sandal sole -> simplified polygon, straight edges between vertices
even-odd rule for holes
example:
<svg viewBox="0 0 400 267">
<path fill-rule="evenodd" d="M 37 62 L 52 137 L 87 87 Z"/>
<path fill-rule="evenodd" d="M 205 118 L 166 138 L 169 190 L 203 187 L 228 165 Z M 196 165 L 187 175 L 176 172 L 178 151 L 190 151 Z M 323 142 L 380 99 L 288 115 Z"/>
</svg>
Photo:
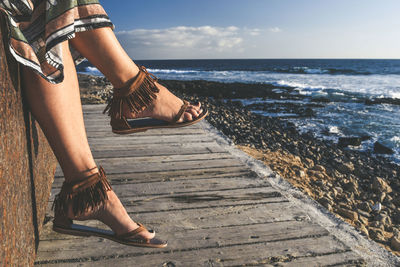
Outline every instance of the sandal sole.
<svg viewBox="0 0 400 267">
<path fill-rule="evenodd" d="M 208 110 L 205 110 L 197 119 L 192 121 L 180 123 L 163 125 L 157 126 L 148 126 L 128 129 L 124 130 L 112 129 L 113 133 L 122 135 L 129 134 L 133 133 L 144 132 L 151 129 L 171 128 L 179 128 L 189 126 L 197 123 L 203 120 L 208 114 Z"/>
</svg>

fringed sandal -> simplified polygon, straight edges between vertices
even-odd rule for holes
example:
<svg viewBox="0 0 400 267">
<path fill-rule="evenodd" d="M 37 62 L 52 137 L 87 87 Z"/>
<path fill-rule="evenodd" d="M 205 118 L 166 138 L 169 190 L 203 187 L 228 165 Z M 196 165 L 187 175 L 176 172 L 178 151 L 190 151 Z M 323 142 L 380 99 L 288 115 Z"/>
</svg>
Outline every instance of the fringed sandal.
<svg viewBox="0 0 400 267">
<path fill-rule="evenodd" d="M 123 106 L 126 105 L 133 114 L 137 114 L 149 107 L 156 98 L 159 91 L 156 85 L 157 79 L 154 75 L 148 73 L 145 67 L 140 66 L 138 75 L 127 82 L 125 86 L 121 88 L 114 88 L 113 92 L 113 96 L 109 101 L 103 113 L 107 113 L 111 118 L 112 132 L 119 134 L 127 134 L 146 131 L 146 130 L 160 128 L 175 128 L 188 126 L 196 123 L 202 120 L 208 115 L 208 111 L 205 108 L 199 116 L 192 120 L 178 123 L 178 122 L 188 107 L 189 103 L 185 100 L 179 111 L 172 121 L 167 121 L 150 118 L 127 119 L 123 114 Z"/>
<path fill-rule="evenodd" d="M 60 233 L 78 236 L 95 236 L 104 238 L 127 245 L 143 247 L 162 248 L 167 246 L 167 242 L 155 238 L 147 239 L 139 235 L 140 232 L 148 230 L 138 222 L 138 228 L 125 234 L 117 235 L 112 231 L 76 224 L 67 216 L 71 204 L 74 216 L 78 216 L 88 210 L 95 210 L 104 205 L 108 199 L 107 195 L 107 191 L 111 190 L 111 186 L 107 180 L 106 175 L 102 167 L 100 167 L 99 172 L 86 178 L 83 180 L 71 182 L 64 182 L 60 192 L 55 198 L 53 206 L 55 217 L 53 223 L 53 230 Z M 153 232 L 151 229 L 149 232 Z"/>
</svg>

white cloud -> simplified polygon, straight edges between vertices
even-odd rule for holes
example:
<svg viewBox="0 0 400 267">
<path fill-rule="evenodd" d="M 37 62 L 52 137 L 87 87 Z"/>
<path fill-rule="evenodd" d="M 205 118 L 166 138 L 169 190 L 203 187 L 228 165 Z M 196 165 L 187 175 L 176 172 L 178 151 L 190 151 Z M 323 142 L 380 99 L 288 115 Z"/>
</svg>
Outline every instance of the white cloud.
<svg viewBox="0 0 400 267">
<path fill-rule="evenodd" d="M 267 29 L 271 32 L 276 33 L 283 31 L 278 27 L 274 27 Z"/>
<path fill-rule="evenodd" d="M 243 51 L 247 40 L 253 36 L 260 35 L 261 30 L 257 29 L 239 28 L 235 26 L 224 27 L 204 26 L 198 27 L 178 26 L 164 29 L 135 29 L 128 31 L 121 31 L 116 33 L 119 40 L 130 56 L 139 59 L 172 58 L 205 58 L 228 57 L 234 57 Z"/>
</svg>

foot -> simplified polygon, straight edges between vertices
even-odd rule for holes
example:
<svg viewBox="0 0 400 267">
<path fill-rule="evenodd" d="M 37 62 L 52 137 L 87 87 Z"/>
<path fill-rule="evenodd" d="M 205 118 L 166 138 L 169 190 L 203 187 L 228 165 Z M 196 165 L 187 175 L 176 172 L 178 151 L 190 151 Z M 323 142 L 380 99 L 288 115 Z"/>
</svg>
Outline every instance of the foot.
<svg viewBox="0 0 400 267">
<path fill-rule="evenodd" d="M 149 117 L 156 119 L 167 121 L 169 122 L 173 120 L 183 105 L 183 101 L 170 92 L 167 88 L 158 83 L 155 83 L 159 89 L 159 93 L 157 93 L 157 97 L 150 106 L 138 114 L 134 114 L 130 112 L 128 106 L 123 106 L 123 115 L 129 119 Z M 195 105 L 189 104 L 188 108 L 177 122 L 182 122 L 191 121 L 197 118 L 203 111 L 199 102 Z"/>
<path fill-rule="evenodd" d="M 139 227 L 130 217 L 122 204 L 119 199 L 114 192 L 111 190 L 107 192 L 108 198 L 104 206 L 97 209 L 88 211 L 78 216 L 74 216 L 72 212 L 72 206 L 69 212 L 68 217 L 75 220 L 98 220 L 110 227 L 112 231 L 118 235 L 124 234 L 136 229 Z M 147 239 L 152 239 L 156 234 L 148 231 L 144 231 L 137 234 Z"/>
</svg>

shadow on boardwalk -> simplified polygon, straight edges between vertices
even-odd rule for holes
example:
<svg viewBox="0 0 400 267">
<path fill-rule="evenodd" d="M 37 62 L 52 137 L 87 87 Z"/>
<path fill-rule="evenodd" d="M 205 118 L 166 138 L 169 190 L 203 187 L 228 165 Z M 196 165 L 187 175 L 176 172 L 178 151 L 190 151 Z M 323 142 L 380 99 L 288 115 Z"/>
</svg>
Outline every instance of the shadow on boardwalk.
<svg viewBox="0 0 400 267">
<path fill-rule="evenodd" d="M 361 253 L 369 252 L 365 248 L 355 251 L 307 214 L 299 204 L 291 200 L 280 190 L 270 184 L 269 180 L 259 176 L 247 164 L 228 149 L 228 145 L 217 142 L 218 136 L 210 131 L 206 122 L 180 129 L 155 130 L 128 136 L 119 136 L 111 133 L 107 117 L 100 115 L 103 106 L 84 106 L 85 120 L 89 141 L 98 164 L 104 167 L 116 193 L 118 194 L 132 218 L 156 230 L 158 236 L 169 241 L 168 247 L 164 249 L 148 249 L 124 246 L 101 238 L 82 238 L 58 234 L 51 230 L 51 222 L 46 224 L 42 233 L 36 264 L 53 266 L 231 266 L 286 265 L 290 266 L 339 265 L 381 265 L 386 263 L 377 258 L 375 262 L 371 262 L 371 254 L 367 258 Z M 63 180 L 61 171 L 58 169 L 52 191 L 52 199 L 59 190 Z M 87 225 L 100 227 L 97 222 L 91 221 Z"/>
</svg>

